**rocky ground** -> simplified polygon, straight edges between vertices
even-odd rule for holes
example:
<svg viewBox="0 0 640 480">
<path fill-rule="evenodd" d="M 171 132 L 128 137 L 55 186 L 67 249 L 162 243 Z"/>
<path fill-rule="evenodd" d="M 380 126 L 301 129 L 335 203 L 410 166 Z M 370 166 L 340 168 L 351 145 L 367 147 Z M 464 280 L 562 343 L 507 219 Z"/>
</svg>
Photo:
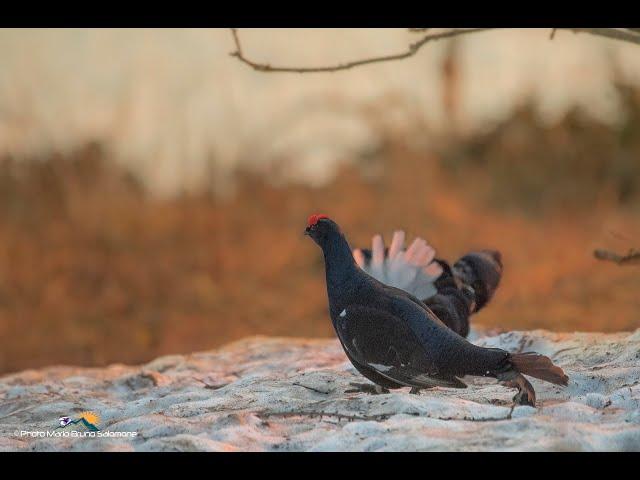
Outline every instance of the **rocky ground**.
<svg viewBox="0 0 640 480">
<path fill-rule="evenodd" d="M 464 390 L 437 388 L 413 396 L 405 389 L 388 394 L 345 393 L 353 382 L 364 382 L 349 363 L 336 340 L 322 340 L 252 337 L 214 351 L 162 357 L 141 366 L 112 365 L 104 368 L 53 367 L 0 376 L 0 450 L 48 451 L 89 450 L 112 451 L 358 451 L 471 450 L 640 451 L 640 329 L 633 333 L 607 334 L 582 333 L 562 334 L 543 331 L 513 332 L 472 338 L 477 344 L 517 351 L 535 350 L 551 357 L 571 378 L 566 389 L 532 379 L 538 395 L 537 408 L 521 406 L 511 411 L 511 399 L 515 392 L 485 378 L 465 378 L 470 387 Z M 95 436 L 75 436 L 70 432 L 81 428 L 56 429 L 60 416 L 78 417 L 82 411 L 92 411 L 101 417 Z M 113 432 L 137 432 L 136 436 L 115 437 Z M 60 436 L 45 436 L 54 431 Z"/>
</svg>

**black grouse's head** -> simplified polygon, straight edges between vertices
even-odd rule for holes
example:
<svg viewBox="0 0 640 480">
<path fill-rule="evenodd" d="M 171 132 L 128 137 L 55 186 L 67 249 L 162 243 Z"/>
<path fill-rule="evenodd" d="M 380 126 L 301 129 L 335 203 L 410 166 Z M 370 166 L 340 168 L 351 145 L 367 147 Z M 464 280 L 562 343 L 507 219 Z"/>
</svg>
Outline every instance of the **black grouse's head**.
<svg viewBox="0 0 640 480">
<path fill-rule="evenodd" d="M 326 215 L 320 214 L 314 214 L 309 217 L 304 234 L 310 236 L 319 246 L 323 247 L 331 236 L 336 233 L 339 233 L 339 226 Z"/>
<path fill-rule="evenodd" d="M 476 304 L 475 310 L 478 311 L 491 299 L 497 288 L 501 279 L 503 269 L 500 252 L 493 250 L 480 250 L 482 251 L 472 252 L 462 257 L 454 264 L 453 268 L 455 276 L 464 284 L 474 288 Z"/>
</svg>

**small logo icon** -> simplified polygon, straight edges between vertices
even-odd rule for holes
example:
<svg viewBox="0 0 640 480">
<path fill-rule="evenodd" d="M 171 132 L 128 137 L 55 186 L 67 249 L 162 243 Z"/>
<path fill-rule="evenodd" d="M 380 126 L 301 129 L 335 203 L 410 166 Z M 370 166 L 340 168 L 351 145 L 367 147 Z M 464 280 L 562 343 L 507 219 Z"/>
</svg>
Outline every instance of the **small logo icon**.
<svg viewBox="0 0 640 480">
<path fill-rule="evenodd" d="M 95 432 L 95 431 L 99 431 L 98 425 L 100 421 L 100 417 L 96 413 L 88 411 L 85 411 L 80 414 L 78 418 L 73 419 L 68 416 L 61 416 L 59 419 L 59 426 L 55 429 L 63 429 L 71 425 L 78 425 L 86 428 L 87 430 Z"/>
<path fill-rule="evenodd" d="M 64 417 L 60 417 L 59 421 L 60 427 L 64 428 L 65 427 L 71 422 L 71 418 L 67 416 L 62 416 Z"/>
</svg>

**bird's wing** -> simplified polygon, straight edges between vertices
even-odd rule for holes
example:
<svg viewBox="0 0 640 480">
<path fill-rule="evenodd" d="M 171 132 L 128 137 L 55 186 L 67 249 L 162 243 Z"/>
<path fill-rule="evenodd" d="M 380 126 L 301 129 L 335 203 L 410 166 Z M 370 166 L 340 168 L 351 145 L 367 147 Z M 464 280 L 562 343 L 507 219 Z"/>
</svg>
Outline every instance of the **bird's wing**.
<svg viewBox="0 0 640 480">
<path fill-rule="evenodd" d="M 382 291 L 386 294 L 394 298 L 396 305 L 400 307 L 403 304 L 409 302 L 423 311 L 429 318 L 432 321 L 446 327 L 446 326 L 424 302 L 420 300 L 409 292 L 395 287 L 383 284 L 380 281 L 379 285 Z"/>
<path fill-rule="evenodd" d="M 439 371 L 435 355 L 430 355 L 410 327 L 409 323 L 392 313 L 368 306 L 349 305 L 338 318 L 336 327 L 344 348 L 348 354 L 359 362 L 374 370 L 382 376 L 400 384 L 411 387 L 426 388 L 437 386 L 463 388 L 467 386 L 454 376 Z"/>
</svg>

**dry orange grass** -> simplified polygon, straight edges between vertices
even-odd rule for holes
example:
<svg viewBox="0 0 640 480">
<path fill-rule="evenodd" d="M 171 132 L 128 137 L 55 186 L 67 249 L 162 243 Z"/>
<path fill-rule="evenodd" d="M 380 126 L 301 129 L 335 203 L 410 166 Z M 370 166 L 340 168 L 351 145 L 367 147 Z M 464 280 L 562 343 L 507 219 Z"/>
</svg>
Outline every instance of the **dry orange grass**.
<svg viewBox="0 0 640 480">
<path fill-rule="evenodd" d="M 339 222 L 354 245 L 369 244 L 371 235 L 401 227 L 410 235 L 424 235 L 445 259 L 453 260 L 473 248 L 492 247 L 502 251 L 506 269 L 503 283 L 493 301 L 474 321 L 507 329 L 599 330 L 610 331 L 640 327 L 640 270 L 636 267 L 620 267 L 593 259 L 592 250 L 600 246 L 622 251 L 638 244 L 640 225 L 632 207 L 622 208 L 604 192 L 593 207 L 579 209 L 561 206 L 537 215 L 527 215 L 479 201 L 492 186 L 490 176 L 477 173 L 454 178 L 439 167 L 440 157 L 389 143 L 385 151 L 379 176 L 365 181 L 355 167 L 343 167 L 330 185 L 315 189 L 300 184 L 274 188 L 257 175 L 240 174 L 236 195 L 226 200 L 205 194 L 164 200 L 151 198 L 126 174 L 104 159 L 100 151 L 89 147 L 64 160 L 55 157 L 43 162 L 15 165 L 8 161 L 2 163 L 0 221 L 0 372 L 59 363 L 93 365 L 142 362 L 161 354 L 182 353 L 215 347 L 246 335 L 332 336 L 327 310 L 321 251 L 302 234 L 309 213 L 327 213 Z"/>
</svg>

